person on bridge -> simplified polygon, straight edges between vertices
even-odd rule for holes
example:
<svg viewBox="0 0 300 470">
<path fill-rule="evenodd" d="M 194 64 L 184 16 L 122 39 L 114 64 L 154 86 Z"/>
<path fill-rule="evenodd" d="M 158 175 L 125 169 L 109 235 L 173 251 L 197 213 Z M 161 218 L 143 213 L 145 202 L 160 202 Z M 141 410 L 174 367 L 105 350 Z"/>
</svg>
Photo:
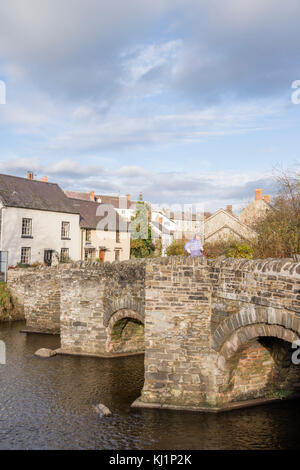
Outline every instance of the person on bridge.
<svg viewBox="0 0 300 470">
<path fill-rule="evenodd" d="M 196 234 L 193 238 L 192 238 L 185 244 L 184 249 L 189 253 L 191 257 L 202 256 L 203 256 L 203 247 L 201 241 L 200 236 Z"/>
</svg>

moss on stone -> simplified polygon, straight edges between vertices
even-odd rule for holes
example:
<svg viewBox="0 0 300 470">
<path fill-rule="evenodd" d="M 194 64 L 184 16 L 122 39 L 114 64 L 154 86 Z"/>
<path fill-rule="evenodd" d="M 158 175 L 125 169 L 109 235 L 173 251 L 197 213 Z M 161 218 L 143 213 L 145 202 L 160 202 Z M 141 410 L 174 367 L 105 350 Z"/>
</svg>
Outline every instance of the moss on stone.
<svg viewBox="0 0 300 470">
<path fill-rule="evenodd" d="M 22 320 L 24 319 L 24 315 L 15 303 L 10 291 L 5 282 L 0 282 L 0 321 L 11 321 Z"/>
</svg>

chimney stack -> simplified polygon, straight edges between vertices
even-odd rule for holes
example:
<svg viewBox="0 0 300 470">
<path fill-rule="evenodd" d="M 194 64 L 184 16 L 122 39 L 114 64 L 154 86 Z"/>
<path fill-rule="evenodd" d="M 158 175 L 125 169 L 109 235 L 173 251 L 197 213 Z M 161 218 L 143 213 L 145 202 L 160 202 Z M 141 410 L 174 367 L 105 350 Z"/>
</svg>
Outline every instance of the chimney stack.
<svg viewBox="0 0 300 470">
<path fill-rule="evenodd" d="M 269 204 L 270 204 L 270 195 L 264 195 L 264 201 Z"/>
<path fill-rule="evenodd" d="M 41 178 L 41 181 L 47 183 L 48 181 L 47 176 L 45 176 Z"/>
<path fill-rule="evenodd" d="M 28 171 L 27 174 L 27 179 L 32 180 L 34 179 L 34 175 L 32 171 Z"/>
<path fill-rule="evenodd" d="M 90 191 L 90 199 L 91 201 L 95 201 L 95 192 L 94 191 Z"/>
<path fill-rule="evenodd" d="M 255 201 L 262 200 L 263 198 L 263 189 L 255 189 Z"/>
</svg>

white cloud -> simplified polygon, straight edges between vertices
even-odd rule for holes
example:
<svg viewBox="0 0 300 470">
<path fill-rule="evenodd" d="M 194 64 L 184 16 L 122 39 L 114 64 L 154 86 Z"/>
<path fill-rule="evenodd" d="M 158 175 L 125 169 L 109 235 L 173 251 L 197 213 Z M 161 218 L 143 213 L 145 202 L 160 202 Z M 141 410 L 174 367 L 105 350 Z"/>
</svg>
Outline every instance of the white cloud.
<svg viewBox="0 0 300 470">
<path fill-rule="evenodd" d="M 132 88 L 136 95 L 139 87 L 144 93 L 148 93 L 156 94 L 161 92 L 166 85 L 166 80 L 163 74 L 169 75 L 181 49 L 183 43 L 181 39 L 169 41 L 162 43 L 157 43 L 146 45 L 141 45 L 129 51 L 122 53 L 123 69 L 125 73 L 123 80 L 124 87 L 127 94 Z"/>
<path fill-rule="evenodd" d="M 263 187 L 266 193 L 274 195 L 275 187 L 271 174 L 262 174 L 258 172 L 225 171 L 213 172 L 206 171 L 196 172 L 163 172 L 146 170 L 139 166 L 127 166 L 114 170 L 106 170 L 97 165 L 93 167 L 84 165 L 72 160 L 65 160 L 53 165 L 44 165 L 40 159 L 17 159 L 2 167 L 1 172 L 5 168 L 6 172 L 26 177 L 26 170 L 33 170 L 38 177 L 45 175 L 49 176 L 49 181 L 56 182 L 64 189 L 86 191 L 94 190 L 99 193 L 120 194 L 130 193 L 136 199 L 142 190 L 145 199 L 158 204 L 204 204 L 206 210 L 215 210 L 228 204 L 233 204 L 234 209 L 238 210 L 244 204 L 253 199 L 255 187 Z"/>
<path fill-rule="evenodd" d="M 213 106 L 199 111 L 188 111 L 176 114 L 155 114 L 150 116 L 126 117 L 113 113 L 103 115 L 88 107 L 81 108 L 76 110 L 76 119 L 65 124 L 62 122 L 57 133 L 49 138 L 46 144 L 49 149 L 61 152 L 63 151 L 79 153 L 114 148 L 123 149 L 136 146 L 169 145 L 180 143 L 200 142 L 204 139 L 219 136 L 246 134 L 278 125 L 278 118 L 282 109 L 282 102 L 275 103 L 271 106 L 263 101 L 259 103 L 247 103 L 243 105 L 231 105 L 220 107 Z"/>
</svg>

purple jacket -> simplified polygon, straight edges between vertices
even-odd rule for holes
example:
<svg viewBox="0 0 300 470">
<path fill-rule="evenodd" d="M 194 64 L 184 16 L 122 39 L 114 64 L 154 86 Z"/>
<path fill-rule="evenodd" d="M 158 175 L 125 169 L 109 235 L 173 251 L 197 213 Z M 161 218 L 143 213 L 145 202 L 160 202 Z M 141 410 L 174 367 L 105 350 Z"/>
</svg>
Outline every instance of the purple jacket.
<svg viewBox="0 0 300 470">
<path fill-rule="evenodd" d="M 197 238 L 192 238 L 185 244 L 184 248 L 186 251 L 190 251 L 190 253 L 191 257 L 200 256 L 202 256 L 203 252 L 203 249 L 201 241 L 196 239 Z"/>
</svg>

